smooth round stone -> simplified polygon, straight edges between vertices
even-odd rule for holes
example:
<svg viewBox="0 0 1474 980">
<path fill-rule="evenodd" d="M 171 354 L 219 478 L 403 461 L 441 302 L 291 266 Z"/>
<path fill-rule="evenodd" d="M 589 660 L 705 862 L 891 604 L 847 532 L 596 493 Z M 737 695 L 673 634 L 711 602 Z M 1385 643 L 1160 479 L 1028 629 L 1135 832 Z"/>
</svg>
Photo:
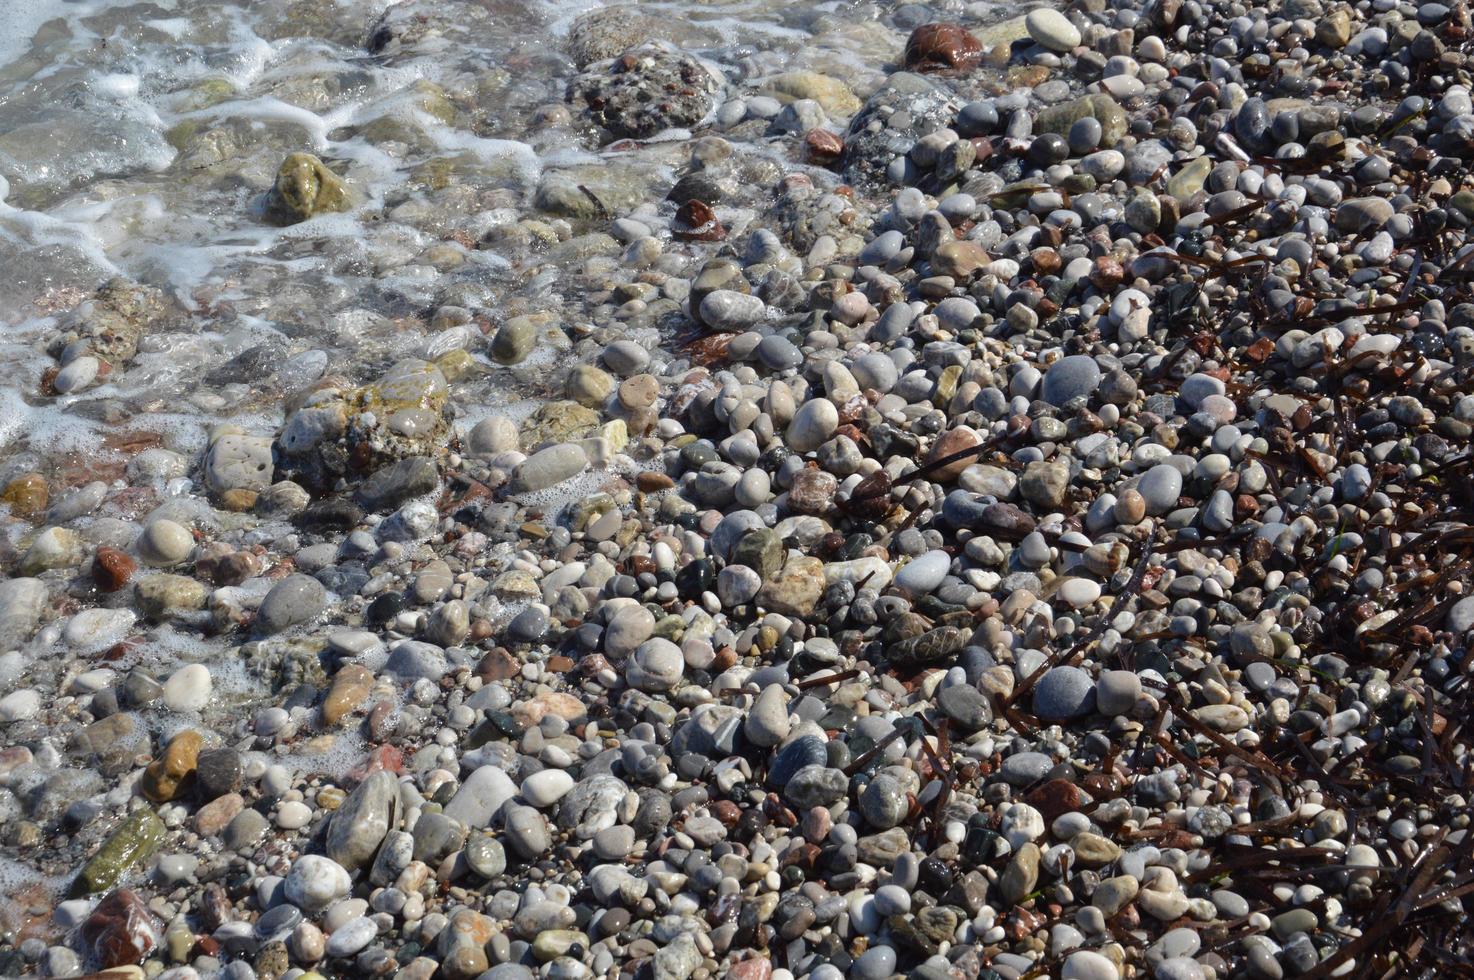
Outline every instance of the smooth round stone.
<svg viewBox="0 0 1474 980">
<path fill-rule="evenodd" d="M 1093 117 L 1088 116 L 1078 120 L 1070 126 L 1067 136 L 1067 141 L 1073 154 L 1078 155 L 1088 154 L 1097 149 L 1103 136 L 1103 129 L 1100 122 Z"/>
<path fill-rule="evenodd" d="M 809 765 L 825 766 L 828 757 L 825 741 L 813 735 L 803 735 L 790 742 L 777 752 L 770 766 L 767 781 L 770 787 L 781 788 L 801 769 Z"/>
<path fill-rule="evenodd" d="M 301 911 L 291 904 L 281 904 L 269 909 L 256 921 L 254 929 L 256 935 L 264 941 L 281 940 L 291 933 L 303 919 Z"/>
<path fill-rule="evenodd" d="M 667 691 L 673 689 L 682 679 L 685 663 L 681 648 L 668 640 L 656 637 L 641 643 L 625 667 L 626 678 L 631 685 L 645 691 Z"/>
<path fill-rule="evenodd" d="M 759 342 L 756 353 L 759 359 L 771 370 L 779 371 L 796 368 L 803 363 L 803 353 L 783 336 L 774 334 L 765 337 Z"/>
<path fill-rule="evenodd" d="M 320 613 L 326 604 L 326 591 L 321 583 L 308 575 L 294 574 L 288 576 L 273 586 L 262 601 L 257 614 L 257 624 L 264 632 L 275 633 L 296 625 L 306 623 Z"/>
<path fill-rule="evenodd" d="M 342 958 L 352 956 L 367 947 L 377 935 L 377 927 L 372 919 L 360 916 L 341 925 L 330 934 L 326 946 L 326 952 L 329 957 Z"/>
<path fill-rule="evenodd" d="M 654 615 L 644 605 L 628 605 L 619 609 L 608 623 L 603 636 L 604 647 L 607 653 L 621 659 L 630 655 L 653 634 L 655 623 Z"/>
<path fill-rule="evenodd" d="M 1025 751 L 1013 754 L 1004 759 L 1000 772 L 1004 780 L 1014 786 L 1026 786 L 1043 778 L 1054 766 L 1054 760 L 1043 752 Z"/>
<path fill-rule="evenodd" d="M 774 683 L 764 688 L 755 701 L 744 722 L 744 733 L 751 744 L 766 748 L 778 745 L 790 730 L 790 716 L 786 695 L 781 685 Z"/>
<path fill-rule="evenodd" d="M 877 352 L 864 355 L 850 365 L 851 372 L 862 388 L 875 390 L 883 394 L 889 392 L 899 380 L 899 372 L 895 361 L 886 354 Z"/>
<path fill-rule="evenodd" d="M 1085 156 L 1078 164 L 1079 171 L 1092 177 L 1099 183 L 1112 180 L 1122 172 L 1125 166 L 1125 157 L 1120 151 L 1113 149 L 1103 149 Z"/>
<path fill-rule="evenodd" d="M 991 703 L 981 691 L 967 684 L 956 684 L 942 689 L 937 696 L 938 705 L 947 716 L 967 731 L 976 731 L 988 725 L 993 719 Z"/>
<path fill-rule="evenodd" d="M 481 421 L 474 426 L 467 437 L 467 447 L 471 456 L 488 457 L 517 450 L 519 446 L 519 436 L 515 422 L 504 416 L 492 416 Z"/>
<path fill-rule="evenodd" d="M 66 394 L 84 389 L 95 380 L 101 368 L 101 362 L 95 357 L 84 355 L 75 358 L 64 366 L 53 379 L 52 386 L 60 394 Z"/>
<path fill-rule="evenodd" d="M 885 830 L 899 825 L 904 819 L 909 809 L 907 796 L 899 781 L 888 775 L 881 773 L 872 780 L 862 793 L 860 800 L 860 811 L 871 824 L 880 829 Z"/>
<path fill-rule="evenodd" d="M 1077 609 L 1086 607 L 1097 600 L 1101 594 L 1101 587 L 1099 583 L 1089 579 L 1078 577 L 1067 578 L 1059 587 L 1058 593 L 1061 598 L 1072 607 Z"/>
<path fill-rule="evenodd" d="M 999 122 L 999 113 L 995 103 L 988 101 L 977 101 L 966 104 L 959 111 L 955 127 L 960 135 L 967 138 L 992 134 Z"/>
<path fill-rule="evenodd" d="M 347 895 L 351 889 L 351 879 L 347 870 L 328 857 L 308 854 L 296 859 L 283 882 L 283 893 L 288 900 L 306 912 L 315 913 L 324 909 L 333 902 Z"/>
<path fill-rule="evenodd" d="M 1041 7 L 1029 12 L 1025 20 L 1025 26 L 1031 39 L 1048 49 L 1059 52 L 1067 52 L 1080 45 L 1082 39 L 1080 31 L 1061 13 L 1053 8 Z"/>
<path fill-rule="evenodd" d="M 833 436 L 839 425 L 838 411 L 834 403 L 824 398 L 815 398 L 806 402 L 798 409 L 789 425 L 786 433 L 788 446 L 795 452 L 804 453 L 813 451 Z"/>
<path fill-rule="evenodd" d="M 1145 503 L 1147 515 L 1157 515 L 1165 513 L 1175 508 L 1183 489 L 1183 476 L 1175 467 L 1166 463 L 1161 463 L 1150 468 L 1142 477 L 1136 488 Z"/>
<path fill-rule="evenodd" d="M 856 980 L 888 980 L 895 972 L 897 958 L 895 950 L 889 946 L 875 945 L 870 947 L 853 963 L 849 975 Z"/>
<path fill-rule="evenodd" d="M 488 879 L 496 877 L 504 873 L 507 866 L 505 851 L 501 842 L 489 834 L 477 833 L 472 836 L 465 846 L 464 852 L 467 863 L 476 873 Z"/>
<path fill-rule="evenodd" d="M 1102 375 L 1099 367 L 1093 358 L 1087 355 L 1072 355 L 1060 359 L 1050 366 L 1044 375 L 1039 397 L 1053 405 L 1059 406 L 1077 397 L 1088 396 L 1099 387 Z"/>
<path fill-rule="evenodd" d="M 194 548 L 194 538 L 186 528 L 172 520 L 160 518 L 149 523 L 140 536 L 137 545 L 139 554 L 146 564 L 156 567 L 171 567 L 184 561 Z"/>
<path fill-rule="evenodd" d="M 522 797 L 531 805 L 541 808 L 551 806 L 573 789 L 575 781 L 572 775 L 565 771 L 557 769 L 545 769 L 529 776 L 522 783 L 520 790 Z"/>
<path fill-rule="evenodd" d="M 588 453 L 582 445 L 575 443 L 562 443 L 542 449 L 517 466 L 507 486 L 508 492 L 515 494 L 533 493 L 554 486 L 582 473 L 590 464 Z"/>
<path fill-rule="evenodd" d="M 291 830 L 300 829 L 310 823 L 313 811 L 309 806 L 299 801 L 286 801 L 279 806 L 275 819 L 276 825 L 281 828 Z"/>
<path fill-rule="evenodd" d="M 9 693 L 0 698 L 0 722 L 10 722 L 23 721 L 34 717 L 42 708 L 42 698 L 40 692 L 31 688 L 24 688 Z"/>
<path fill-rule="evenodd" d="M 951 567 L 952 557 L 945 551 L 939 549 L 927 552 L 903 566 L 895 575 L 894 583 L 916 596 L 928 594 L 941 585 Z"/>
<path fill-rule="evenodd" d="M 529 859 L 537 858 L 547 852 L 551 845 L 551 838 L 546 821 L 535 808 L 523 806 L 512 806 L 505 818 L 505 826 L 506 838 L 516 852 Z"/>
<path fill-rule="evenodd" d="M 628 377 L 643 372 L 650 362 L 650 354 L 644 345 L 628 340 L 620 340 L 608 345 L 602 353 L 603 362 L 611 372 L 622 377 Z"/>
<path fill-rule="evenodd" d="M 1053 667 L 1041 677 L 1033 692 L 1033 713 L 1041 719 L 1049 721 L 1063 721 L 1083 716 L 1092 712 L 1095 707 L 1095 683 L 1088 673 L 1081 668 L 1070 666 Z"/>
<path fill-rule="evenodd" d="M 883 916 L 902 915 L 910 911 L 912 903 L 910 893 L 898 885 L 888 884 L 877 889 L 875 895 L 876 908 Z"/>
<path fill-rule="evenodd" d="M 163 701 L 171 710 L 183 712 L 199 712 L 208 704 L 212 689 L 212 678 L 208 667 L 202 664 L 189 664 L 175 671 L 164 684 Z"/>
<path fill-rule="evenodd" d="M 1102 672 L 1096 684 L 1096 705 L 1101 714 L 1113 716 L 1126 714 L 1134 707 L 1142 689 L 1140 678 L 1135 672 L 1127 670 L 1111 670 Z"/>
<path fill-rule="evenodd" d="M 766 314 L 766 306 L 760 297 L 731 290 L 714 290 L 702 298 L 699 309 L 701 320 L 716 330 L 737 332 L 753 326 L 760 322 Z"/>
<path fill-rule="evenodd" d="M 1449 610 L 1446 616 L 1446 628 L 1456 634 L 1462 634 L 1474 627 L 1474 596 L 1470 596 L 1456 602 Z"/>
<path fill-rule="evenodd" d="M 1207 374 L 1195 373 L 1183 380 L 1178 390 L 1179 397 L 1191 408 L 1196 409 L 1200 406 L 1205 398 L 1211 395 L 1223 395 L 1226 390 L 1225 383 L 1220 379 Z"/>
<path fill-rule="evenodd" d="M 626 825 L 617 825 L 598 832 L 593 839 L 593 847 L 595 854 L 603 861 L 621 861 L 635 849 L 636 835 L 633 827 Z"/>
<path fill-rule="evenodd" d="M 1087 950 L 1079 950 L 1070 954 L 1065 960 L 1060 973 L 1061 980 L 1120 980 L 1120 975 L 1114 963 L 1102 954 Z"/>
</svg>

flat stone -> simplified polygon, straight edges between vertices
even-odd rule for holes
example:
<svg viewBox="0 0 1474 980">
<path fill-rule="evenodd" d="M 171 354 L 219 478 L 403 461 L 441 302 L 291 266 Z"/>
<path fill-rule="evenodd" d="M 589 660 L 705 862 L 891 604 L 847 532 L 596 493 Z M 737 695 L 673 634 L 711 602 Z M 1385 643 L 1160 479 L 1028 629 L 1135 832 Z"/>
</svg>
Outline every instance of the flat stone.
<svg viewBox="0 0 1474 980">
<path fill-rule="evenodd" d="M 369 867 L 385 835 L 398 824 L 400 798 L 397 778 L 391 773 L 381 770 L 371 774 L 351 792 L 331 818 L 325 843 L 326 854 L 349 873 Z"/>
<path fill-rule="evenodd" d="M 1095 707 L 1095 683 L 1088 673 L 1080 668 L 1071 666 L 1053 667 L 1041 677 L 1034 688 L 1032 705 L 1034 714 L 1044 721 L 1061 721 L 1081 717 L 1092 712 Z"/>
<path fill-rule="evenodd" d="M 1031 11 L 1026 15 L 1025 25 L 1029 35 L 1034 41 L 1051 50 L 1061 52 L 1070 51 L 1081 43 L 1081 32 L 1061 13 L 1053 8 L 1041 7 Z"/>
<path fill-rule="evenodd" d="M 589 465 L 589 459 L 582 446 L 574 443 L 561 443 L 541 450 L 517 466 L 508 485 L 508 492 L 516 494 L 533 493 L 556 485 L 582 473 Z"/>
<path fill-rule="evenodd" d="M 294 574 L 286 577 L 271 588 L 259 607 L 256 621 L 259 629 L 266 633 L 276 633 L 311 620 L 321 612 L 326 604 L 326 591 L 321 583 L 308 575 Z"/>
</svg>

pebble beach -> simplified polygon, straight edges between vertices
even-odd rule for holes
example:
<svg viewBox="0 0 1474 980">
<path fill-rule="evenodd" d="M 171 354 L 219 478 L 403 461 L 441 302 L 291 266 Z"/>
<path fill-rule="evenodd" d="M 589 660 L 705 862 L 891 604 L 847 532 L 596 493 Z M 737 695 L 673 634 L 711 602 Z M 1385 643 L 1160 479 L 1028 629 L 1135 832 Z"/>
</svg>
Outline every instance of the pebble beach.
<svg viewBox="0 0 1474 980">
<path fill-rule="evenodd" d="M 520 0 L 33 0 L 0 27 L 0 748 L 0 976 L 173 980 L 1238 980 L 1453 977 L 1474 972 L 1471 704 L 1474 622 L 1474 25 L 1464 2 L 1083 0 L 1041 7 L 991 2 L 524 2 Z"/>
</svg>

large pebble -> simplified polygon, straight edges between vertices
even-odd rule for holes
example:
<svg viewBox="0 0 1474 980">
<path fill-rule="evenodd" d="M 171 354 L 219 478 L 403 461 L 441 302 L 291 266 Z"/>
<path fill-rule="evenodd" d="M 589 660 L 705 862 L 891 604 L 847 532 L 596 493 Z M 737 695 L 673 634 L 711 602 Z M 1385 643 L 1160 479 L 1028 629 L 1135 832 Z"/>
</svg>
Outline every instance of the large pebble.
<svg viewBox="0 0 1474 980">
<path fill-rule="evenodd" d="M 1030 38 L 1050 50 L 1064 52 L 1071 50 L 1081 44 L 1081 33 L 1062 13 L 1050 7 L 1040 7 L 1029 12 L 1025 19 L 1025 25 Z"/>
<path fill-rule="evenodd" d="M 314 578 L 301 574 L 294 574 L 286 577 L 273 586 L 262 601 L 257 614 L 257 625 L 265 633 L 276 633 L 311 620 L 322 611 L 326 603 L 326 591 L 321 583 Z"/>
</svg>

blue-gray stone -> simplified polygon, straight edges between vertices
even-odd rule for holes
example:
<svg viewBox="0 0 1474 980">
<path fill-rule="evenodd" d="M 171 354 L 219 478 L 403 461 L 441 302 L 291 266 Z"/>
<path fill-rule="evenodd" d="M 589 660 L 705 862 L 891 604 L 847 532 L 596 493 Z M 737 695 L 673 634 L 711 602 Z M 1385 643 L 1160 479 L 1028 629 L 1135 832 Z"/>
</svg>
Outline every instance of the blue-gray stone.
<svg viewBox="0 0 1474 980">
<path fill-rule="evenodd" d="M 794 740 L 779 751 L 771 764 L 767 778 L 767 782 L 770 788 L 782 788 L 803 768 L 810 765 L 824 765 L 827 761 L 827 752 L 824 741 L 816 736 L 806 735 Z"/>
<path fill-rule="evenodd" d="M 1077 667 L 1061 666 L 1050 669 L 1038 682 L 1033 692 L 1033 713 L 1041 719 L 1048 721 L 1062 721 L 1084 716 L 1093 712 L 1095 707 L 1095 682 L 1087 672 Z"/>
</svg>

